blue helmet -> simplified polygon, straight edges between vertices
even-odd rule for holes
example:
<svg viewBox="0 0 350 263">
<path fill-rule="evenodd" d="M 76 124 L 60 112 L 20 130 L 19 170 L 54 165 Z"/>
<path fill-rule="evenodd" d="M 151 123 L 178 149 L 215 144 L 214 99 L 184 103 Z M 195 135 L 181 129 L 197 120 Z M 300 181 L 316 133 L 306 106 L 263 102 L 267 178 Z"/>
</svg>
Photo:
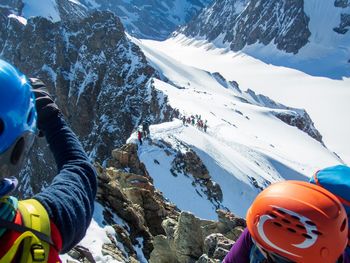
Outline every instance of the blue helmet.
<svg viewBox="0 0 350 263">
<path fill-rule="evenodd" d="M 17 175 L 21 169 L 23 158 L 28 152 L 32 145 L 37 131 L 36 125 L 37 117 L 35 106 L 35 98 L 28 80 L 25 76 L 14 67 L 8 63 L 0 59 L 0 178 Z"/>
</svg>

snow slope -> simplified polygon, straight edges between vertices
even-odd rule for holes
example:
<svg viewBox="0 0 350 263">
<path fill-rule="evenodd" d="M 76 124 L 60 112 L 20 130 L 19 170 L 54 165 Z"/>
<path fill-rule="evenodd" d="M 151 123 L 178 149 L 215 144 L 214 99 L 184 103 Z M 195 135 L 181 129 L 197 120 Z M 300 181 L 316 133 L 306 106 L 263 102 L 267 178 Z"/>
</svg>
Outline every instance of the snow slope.
<svg viewBox="0 0 350 263">
<path fill-rule="evenodd" d="M 282 112 L 287 110 L 266 107 L 255 101 L 249 94 L 233 87 L 227 87 L 212 74 L 206 71 L 183 64 L 169 55 L 174 50 L 167 49 L 172 42 L 164 42 L 140 41 L 133 39 L 141 48 L 152 65 L 162 72 L 169 82 L 154 79 L 154 86 L 166 94 L 172 107 L 179 109 L 180 113 L 188 116 L 197 114 L 207 121 L 209 126 L 207 133 L 198 129 L 191 125 L 183 125 L 180 120 L 151 126 L 151 142 L 147 141 L 139 148 L 139 156 L 154 180 L 155 187 L 161 190 L 168 199 L 173 202 L 181 209 L 191 211 L 201 218 L 216 219 L 215 208 L 205 197 L 199 195 L 201 189 L 195 189 L 190 180 L 184 176 L 175 177 L 170 173 L 171 163 L 174 158 L 174 153 L 170 155 L 159 146 L 159 142 L 166 142 L 179 152 L 188 147 L 197 153 L 209 171 L 213 181 L 221 186 L 223 193 L 222 205 L 238 215 L 245 216 L 246 210 L 260 190 L 271 183 L 285 179 L 307 180 L 316 170 L 323 167 L 340 163 L 339 159 L 320 143 L 295 127 L 288 125 L 276 118 L 273 112 Z M 135 133 L 128 141 L 137 141 Z M 258 188 L 254 185 L 253 181 L 257 182 Z"/>
<path fill-rule="evenodd" d="M 22 14 L 23 17 L 27 18 L 35 16 L 40 16 L 45 17 L 53 21 L 54 22 L 60 21 L 61 20 L 57 6 L 56 0 L 23 0 L 24 5 L 23 9 Z"/>
<path fill-rule="evenodd" d="M 176 32 L 175 35 L 182 32 L 186 36 L 209 41 L 215 43 L 217 47 L 223 47 L 236 51 L 240 50 L 246 54 L 270 64 L 294 68 L 315 76 L 323 76 L 335 79 L 342 79 L 342 77 L 350 77 L 350 6 L 348 1 L 342 1 L 342 8 L 333 0 L 327 0 L 323 1 L 317 0 L 289 1 L 272 0 L 268 1 L 250 0 L 221 0 L 206 8 L 195 18 Z M 234 3 L 240 3 L 245 8 L 234 8 Z"/>
<path fill-rule="evenodd" d="M 108 208 L 104 208 L 99 202 L 95 202 L 95 208 L 92 221 L 90 225 L 84 238 L 77 244 L 88 249 L 94 259 L 96 263 L 123 263 L 114 259 L 108 255 L 103 255 L 102 250 L 103 244 L 110 244 L 111 242 L 110 238 L 106 235 L 115 236 L 115 231 L 113 227 L 106 224 L 104 217 L 104 210 L 108 210 Z M 117 224 L 125 229 L 130 229 L 127 223 L 119 217 L 116 214 L 112 213 L 114 223 Z M 135 245 L 134 247 L 138 257 L 140 263 L 145 263 L 147 262 L 139 245 Z M 79 262 L 67 254 L 63 255 L 59 255 L 62 262 Z M 114 239 L 114 241 L 119 249 L 125 252 L 124 255 L 127 256 L 123 244 Z"/>
<path fill-rule="evenodd" d="M 347 120 L 347 116 L 350 111 L 350 104 L 348 103 L 350 96 L 350 78 L 345 78 L 342 80 L 335 80 L 327 78 L 311 76 L 300 71 L 284 67 L 280 67 L 265 63 L 248 55 L 241 52 L 236 53 L 222 49 L 215 48 L 213 45 L 180 36 L 177 38 L 168 40 L 161 42 L 145 40 L 142 41 L 143 46 L 154 53 L 161 52 L 168 55 L 168 61 L 178 61 L 178 62 L 212 72 L 220 72 L 227 80 L 235 80 L 239 83 L 242 90 L 252 89 L 288 106 L 302 108 L 306 109 L 315 123 L 316 128 L 320 131 L 323 136 L 324 141 L 328 148 L 337 153 L 346 163 L 350 163 L 350 124 Z M 321 161 L 318 165 L 322 166 Z"/>
</svg>

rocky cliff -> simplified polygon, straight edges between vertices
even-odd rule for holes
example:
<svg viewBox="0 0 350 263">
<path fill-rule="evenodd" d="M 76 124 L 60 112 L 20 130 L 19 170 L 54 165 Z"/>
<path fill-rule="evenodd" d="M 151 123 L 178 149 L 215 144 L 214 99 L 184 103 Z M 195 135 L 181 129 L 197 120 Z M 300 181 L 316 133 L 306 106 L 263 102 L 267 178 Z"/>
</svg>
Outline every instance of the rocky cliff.
<svg viewBox="0 0 350 263">
<path fill-rule="evenodd" d="M 139 38 L 146 38 L 162 40 L 168 37 L 177 27 L 186 23 L 199 13 L 202 9 L 213 2 L 213 0 L 166 0 L 146 1 L 148 2 L 138 0 L 126 1 L 90 0 L 59 0 L 47 1 L 40 6 L 35 1 L 13 0 L 4 0 L 0 5 L 1 7 L 10 9 L 12 13 L 25 17 L 34 16 L 43 16 L 55 22 L 86 18 L 91 12 L 98 11 L 109 11 L 119 16 L 128 33 Z"/>
<path fill-rule="evenodd" d="M 138 47 L 129 41 L 125 34 L 123 26 L 118 18 L 111 12 L 96 12 L 82 20 L 71 20 L 54 23 L 44 18 L 35 18 L 24 21 L 13 16 L 8 17 L 4 10 L 0 15 L 0 53 L 3 58 L 13 63 L 23 71 L 26 75 L 41 78 L 47 85 L 49 90 L 74 130 L 78 134 L 91 157 L 102 161 L 108 157 L 111 150 L 123 144 L 134 129 L 146 118 L 152 123 L 168 120 L 172 117 L 173 111 L 167 104 L 166 96 L 162 101 L 157 100 L 160 95 L 153 87 L 151 79 L 158 74 L 147 62 L 145 57 Z M 47 166 L 41 159 L 51 155 L 43 148 L 38 151 L 42 154 L 33 154 L 31 161 L 37 173 Z M 39 141 L 38 144 L 45 144 L 45 141 Z"/>
<path fill-rule="evenodd" d="M 213 0 L 187 0 L 145 1 L 136 0 L 128 1 L 118 1 L 118 3 L 106 0 L 95 0 L 93 5 L 90 0 L 81 0 L 81 2 L 90 8 L 102 10 L 110 10 L 120 17 L 128 32 L 133 35 L 139 38 L 148 38 L 162 40 L 168 37 L 170 33 L 174 31 L 179 25 L 183 25 L 195 16 L 202 9 L 209 4 L 213 2 Z"/>
<path fill-rule="evenodd" d="M 283 50 L 289 53 L 295 53 L 308 42 L 308 38 L 311 34 L 308 28 L 308 17 L 305 15 L 303 1 L 283 1 L 233 0 L 227 0 L 223 1 L 217 1 L 209 8 L 204 11 L 196 18 L 178 32 L 183 33 L 188 36 L 203 36 L 210 41 L 216 40 L 229 43 L 230 48 L 235 51 L 240 50 L 246 46 L 256 43 L 261 43 L 265 45 L 270 43 L 274 43 L 278 49 Z"/>
<path fill-rule="evenodd" d="M 239 51 L 250 45 L 257 44 L 267 45 L 272 44 L 279 50 L 288 53 L 296 54 L 309 43 L 313 42 L 318 45 L 330 45 L 328 40 L 331 39 L 340 45 L 344 42 L 344 37 L 338 36 L 330 36 L 335 32 L 340 35 L 344 35 L 348 32 L 350 24 L 349 19 L 350 13 L 348 0 L 335 0 L 330 7 L 330 3 L 321 3 L 318 1 L 301 1 L 275 0 L 271 1 L 249 0 L 225 0 L 223 1 L 216 1 L 210 6 L 202 11 L 199 15 L 178 31 L 175 35 L 181 33 L 187 36 L 203 39 L 216 43 L 227 46 L 234 51 Z M 326 26 L 333 25 L 332 31 L 328 32 Z M 330 17 L 327 21 L 322 17 Z M 319 34 L 323 34 L 322 38 Z"/>
<path fill-rule="evenodd" d="M 113 151 L 111 160 L 105 169 L 98 165 L 99 179 L 99 185 L 97 199 L 104 209 L 104 219 L 105 225 L 111 225 L 114 230 L 109 236 L 110 241 L 102 245 L 102 254 L 122 262 L 139 262 L 135 248 L 142 239 L 142 251 L 148 262 L 159 263 L 221 262 L 233 243 L 242 232 L 245 226 L 245 221 L 223 210 L 218 210 L 218 221 L 201 220 L 188 212 L 181 211 L 174 205 L 166 201 L 161 192 L 155 189 L 148 172 L 138 158 L 136 144 L 127 144 Z M 82 261 L 95 262 L 88 247 L 78 246 L 69 253 L 72 258 Z M 116 224 L 112 216 L 114 215 L 120 218 L 125 224 Z"/>
</svg>

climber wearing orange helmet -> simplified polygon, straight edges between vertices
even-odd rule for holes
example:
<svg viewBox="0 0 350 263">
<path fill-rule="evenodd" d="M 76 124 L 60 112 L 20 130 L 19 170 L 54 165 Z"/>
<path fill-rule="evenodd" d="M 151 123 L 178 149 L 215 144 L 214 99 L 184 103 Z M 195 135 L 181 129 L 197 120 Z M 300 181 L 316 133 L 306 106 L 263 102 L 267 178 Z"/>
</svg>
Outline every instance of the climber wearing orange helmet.
<svg viewBox="0 0 350 263">
<path fill-rule="evenodd" d="M 321 187 L 304 182 L 294 181 L 286 181 L 271 185 L 259 194 L 247 212 L 247 227 L 225 258 L 223 263 L 251 263 L 270 262 L 323 263 L 350 262 L 344 251 L 347 244 L 348 225 L 346 212 L 341 204 L 333 194 Z"/>
</svg>

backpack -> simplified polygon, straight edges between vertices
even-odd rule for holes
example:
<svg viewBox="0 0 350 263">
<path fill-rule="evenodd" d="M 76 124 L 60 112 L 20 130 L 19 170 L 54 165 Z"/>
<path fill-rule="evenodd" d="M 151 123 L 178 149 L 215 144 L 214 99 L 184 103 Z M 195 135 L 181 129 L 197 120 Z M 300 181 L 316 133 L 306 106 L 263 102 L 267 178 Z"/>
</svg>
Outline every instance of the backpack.
<svg viewBox="0 0 350 263">
<path fill-rule="evenodd" d="M 343 165 L 339 165 L 330 167 L 317 171 L 314 175 L 310 180 L 311 183 L 316 184 L 326 189 L 338 197 L 338 198 L 343 205 L 348 215 L 350 215 L 350 167 Z"/>
<path fill-rule="evenodd" d="M 36 200 L 32 199 L 18 201 L 18 209 L 21 215 L 23 224 L 21 225 L 1 219 L 0 220 L 0 228 L 4 228 L 15 231 L 22 234 L 18 237 L 4 256 L 0 259 L 0 263 L 7 263 L 12 262 L 20 248 L 22 251 L 20 258 L 20 263 L 47 262 L 50 249 L 50 245 L 54 245 L 51 239 L 50 219 L 44 207 Z"/>
</svg>

